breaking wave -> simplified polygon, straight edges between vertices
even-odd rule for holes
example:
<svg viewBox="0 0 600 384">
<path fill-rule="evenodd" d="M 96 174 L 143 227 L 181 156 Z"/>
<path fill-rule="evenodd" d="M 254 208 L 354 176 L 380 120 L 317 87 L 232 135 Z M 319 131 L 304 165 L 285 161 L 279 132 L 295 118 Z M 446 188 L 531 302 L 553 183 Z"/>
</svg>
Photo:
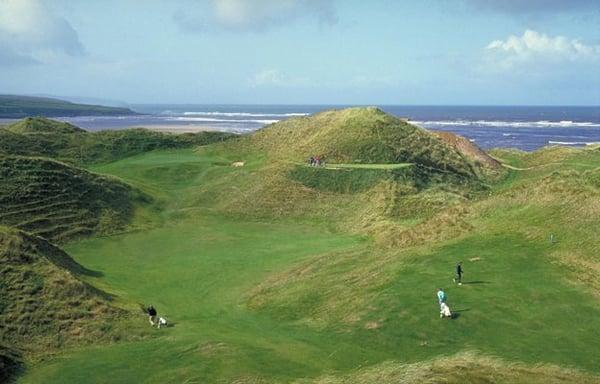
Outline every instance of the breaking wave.
<svg viewBox="0 0 600 384">
<path fill-rule="evenodd" d="M 572 145 L 577 146 L 584 145 L 589 146 L 596 145 L 600 145 L 600 142 L 576 142 L 558 141 L 554 141 L 550 140 L 549 139 L 548 144 L 563 145 Z"/>
<path fill-rule="evenodd" d="M 502 127 L 525 128 L 549 128 L 553 127 L 560 128 L 567 128 L 571 127 L 584 128 L 600 128 L 600 123 L 592 122 L 577 122 L 568 120 L 564 121 L 548 121 L 544 120 L 540 121 L 509 121 L 477 120 L 473 121 L 467 120 L 441 120 L 439 121 L 410 121 L 413 123 L 425 126 L 464 126 L 487 127 Z"/>
<path fill-rule="evenodd" d="M 283 117 L 306 116 L 310 114 L 306 113 L 261 113 L 239 112 L 220 112 L 216 111 L 214 112 L 184 112 L 183 115 L 188 116 L 214 116 L 237 117 Z"/>
<path fill-rule="evenodd" d="M 176 121 L 189 122 L 204 122 L 227 123 L 237 123 L 242 124 L 246 123 L 267 124 L 275 123 L 281 121 L 278 119 L 224 119 L 204 117 L 174 117 L 166 120 Z"/>
</svg>

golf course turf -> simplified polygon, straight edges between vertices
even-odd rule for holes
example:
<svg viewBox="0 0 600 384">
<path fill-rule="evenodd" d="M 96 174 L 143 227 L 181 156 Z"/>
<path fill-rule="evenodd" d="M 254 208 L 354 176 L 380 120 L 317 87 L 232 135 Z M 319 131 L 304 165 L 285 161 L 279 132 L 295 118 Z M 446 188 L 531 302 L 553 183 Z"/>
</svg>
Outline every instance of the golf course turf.
<svg viewBox="0 0 600 384">
<path fill-rule="evenodd" d="M 118 134 L 127 143 L 116 147 L 98 145 L 93 156 L 71 157 L 79 130 L 38 120 L 44 140 L 54 140 L 53 128 L 61 135 L 55 156 L 33 151 L 42 144 L 30 135 L 31 153 L 13 153 L 24 137 L 10 133 L 0 156 L 6 164 L 17 161 L 25 167 L 4 166 L 0 200 L 11 215 L 0 215 L 0 266 L 5 274 L 0 286 L 0 373 L 21 383 L 323 383 L 600 383 L 600 268 L 600 148 L 547 147 L 530 153 L 504 149 L 489 151 L 494 159 L 465 140 L 446 133 L 443 138 L 372 108 L 350 108 L 286 120 L 238 137 L 216 135 L 179 138 L 151 135 L 142 129 Z M 50 226 L 73 210 L 89 219 L 88 231 L 52 238 L 36 237 L 25 224 L 33 220 Z M 143 309 L 152 304 L 170 325 L 161 329 L 151 326 Z M 436 289 L 445 289 L 453 317 L 440 319 Z M 302 160 L 315 153 L 323 153 L 330 166 L 310 167 Z M 452 283 L 457 262 L 463 262 L 463 285 Z M 61 224 L 69 231 L 78 227 L 67 221 Z M 46 172 L 46 162 L 62 172 Z"/>
<path fill-rule="evenodd" d="M 335 281 L 338 276 L 347 276 L 348 268 L 368 268 L 360 255 L 378 252 L 368 239 L 334 230 L 325 224 L 282 219 L 265 220 L 218 214 L 206 201 L 193 198 L 199 189 L 218 185 L 233 172 L 226 150 L 160 150 L 95 167 L 94 171 L 114 175 L 155 196 L 162 208 L 140 213 L 138 220 L 151 220 L 154 227 L 109 237 L 97 237 L 68 244 L 64 249 L 80 264 L 100 273 L 101 277 L 86 277 L 86 281 L 114 295 L 117 303 L 134 310 L 138 304 L 153 304 L 173 326 L 155 331 L 145 339 L 70 349 L 49 360 L 29 367 L 19 383 L 237 382 L 285 382 L 335 373 L 349 373 L 356 369 L 388 361 L 414 362 L 471 351 L 529 364 L 548 363 L 598 373 L 597 357 L 600 350 L 600 309 L 597 298 L 579 286 L 568 283 L 561 268 L 546 259 L 553 246 L 543 239 L 527 238 L 512 231 L 498 229 L 518 218 L 536 218 L 536 212 L 493 212 L 496 227 L 441 244 L 411 248 L 395 259 L 386 259 L 383 279 L 363 289 L 372 297 L 366 314 L 357 321 L 326 321 L 317 327 L 302 319 L 313 316 L 331 296 L 346 294 L 343 289 L 337 292 L 321 280 Z M 255 288 L 267 278 L 316 259 L 340 256 L 341 262 L 324 264 L 311 280 L 293 279 L 289 286 L 275 287 L 285 300 L 270 297 L 268 288 L 264 305 L 248 306 L 257 294 Z M 435 291 L 439 287 L 446 287 L 455 320 L 439 320 Z M 460 259 L 464 261 L 465 285 L 452 286 L 453 264 Z M 261 158 L 249 159 L 245 173 L 261 166 Z M 139 327 L 149 327 L 146 316 L 139 310 Z"/>
</svg>

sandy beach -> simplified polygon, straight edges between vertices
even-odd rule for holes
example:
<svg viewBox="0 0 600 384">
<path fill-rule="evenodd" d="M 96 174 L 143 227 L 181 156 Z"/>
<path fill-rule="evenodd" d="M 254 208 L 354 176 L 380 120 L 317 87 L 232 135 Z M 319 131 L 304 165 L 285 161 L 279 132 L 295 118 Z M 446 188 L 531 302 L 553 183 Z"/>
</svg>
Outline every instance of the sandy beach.
<svg viewBox="0 0 600 384">
<path fill-rule="evenodd" d="M 214 127 L 203 125 L 149 125 L 145 126 L 137 127 L 138 128 L 143 128 L 155 131 L 173 133 L 192 133 L 208 131 L 223 131 L 223 127 Z"/>
</svg>

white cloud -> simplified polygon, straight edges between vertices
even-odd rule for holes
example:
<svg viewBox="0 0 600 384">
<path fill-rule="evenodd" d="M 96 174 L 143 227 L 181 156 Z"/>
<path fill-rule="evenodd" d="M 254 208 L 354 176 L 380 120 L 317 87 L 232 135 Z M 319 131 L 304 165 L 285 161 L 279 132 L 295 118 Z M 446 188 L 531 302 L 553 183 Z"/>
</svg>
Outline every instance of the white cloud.
<svg viewBox="0 0 600 384">
<path fill-rule="evenodd" d="M 4 48 L 3 55 L 0 55 L 0 65 L 9 65 L 16 62 L 20 63 L 45 61 L 60 56 L 78 56 L 84 54 L 84 49 L 75 30 L 63 17 L 53 14 L 42 0 L 0 0 L 0 46 Z"/>
<path fill-rule="evenodd" d="M 187 11 L 177 12 L 174 16 L 174 20 L 182 30 L 189 32 L 198 32 L 215 28 L 233 31 L 260 31 L 301 18 L 313 18 L 322 24 L 331 25 L 337 22 L 333 0 L 212 0 L 210 4 L 210 15 L 200 15 Z"/>
<path fill-rule="evenodd" d="M 248 84 L 253 87 L 288 87 L 293 88 L 310 86 L 311 82 L 308 78 L 291 76 L 274 69 L 266 69 L 257 73 L 249 79 Z"/>
<path fill-rule="evenodd" d="M 494 63 L 501 68 L 505 69 L 509 69 L 519 65 L 535 63 L 540 65 L 544 62 L 554 64 L 563 62 L 590 61 L 596 61 L 600 59 L 600 45 L 587 45 L 576 39 L 572 39 L 562 36 L 557 36 L 553 37 L 531 30 L 526 30 L 522 36 L 511 35 L 506 40 L 496 40 L 491 42 L 486 46 L 486 50 L 489 55 L 487 59 L 489 63 Z"/>
</svg>

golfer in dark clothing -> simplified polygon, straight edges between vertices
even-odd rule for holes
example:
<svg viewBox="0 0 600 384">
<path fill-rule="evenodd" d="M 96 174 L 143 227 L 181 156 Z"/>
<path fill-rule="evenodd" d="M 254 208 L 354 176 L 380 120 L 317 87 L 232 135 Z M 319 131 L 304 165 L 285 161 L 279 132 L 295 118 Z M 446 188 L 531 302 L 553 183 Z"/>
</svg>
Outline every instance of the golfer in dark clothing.
<svg viewBox="0 0 600 384">
<path fill-rule="evenodd" d="M 147 312 L 149 316 L 149 321 L 152 326 L 156 325 L 155 324 L 157 313 L 156 309 L 151 305 L 147 308 Z"/>
<path fill-rule="evenodd" d="M 454 282 L 457 283 L 459 284 L 457 285 L 462 285 L 462 276 L 463 272 L 462 267 L 462 262 L 459 262 L 456 266 L 456 277 L 454 278 Z"/>
</svg>

